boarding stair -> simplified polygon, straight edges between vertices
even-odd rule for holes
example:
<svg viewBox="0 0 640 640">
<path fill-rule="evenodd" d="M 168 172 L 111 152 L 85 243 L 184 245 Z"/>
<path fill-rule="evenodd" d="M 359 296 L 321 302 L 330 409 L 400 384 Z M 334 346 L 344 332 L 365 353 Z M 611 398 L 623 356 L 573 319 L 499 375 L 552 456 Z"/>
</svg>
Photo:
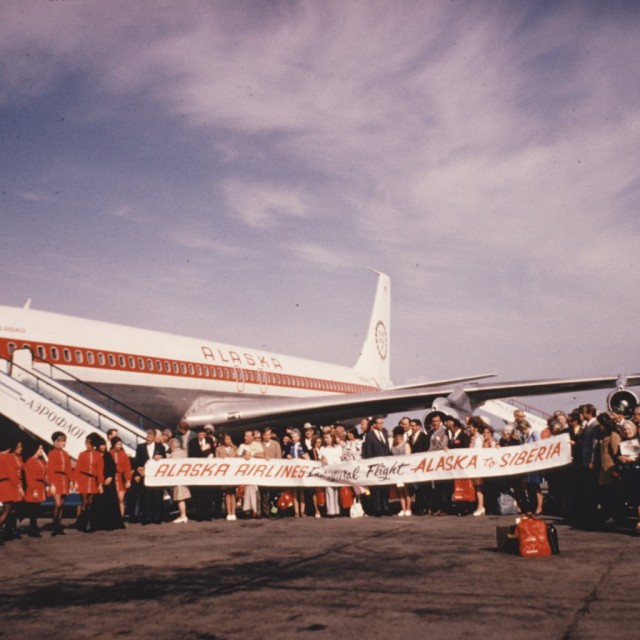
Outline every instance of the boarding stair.
<svg viewBox="0 0 640 640">
<path fill-rule="evenodd" d="M 127 406 L 92 386 L 81 381 L 55 365 L 43 362 L 34 367 L 34 356 L 29 348 L 14 350 L 10 361 L 0 357 L 0 413 L 19 425 L 24 430 L 47 443 L 51 443 L 51 434 L 61 430 L 67 437 L 67 450 L 74 459 L 85 449 L 85 439 L 91 433 L 98 433 L 104 437 L 108 429 L 115 428 L 123 442 L 123 449 L 132 457 L 137 444 L 145 441 L 145 429 L 154 428 L 164 429 L 165 426 Z"/>
</svg>

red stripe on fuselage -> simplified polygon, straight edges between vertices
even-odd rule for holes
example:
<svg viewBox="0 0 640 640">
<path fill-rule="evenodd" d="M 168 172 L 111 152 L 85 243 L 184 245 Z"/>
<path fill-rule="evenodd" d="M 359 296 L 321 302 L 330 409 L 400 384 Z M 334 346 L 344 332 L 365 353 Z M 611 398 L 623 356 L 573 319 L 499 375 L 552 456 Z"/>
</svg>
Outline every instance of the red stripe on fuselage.
<svg viewBox="0 0 640 640">
<path fill-rule="evenodd" d="M 347 394 L 377 391 L 377 387 L 305 376 L 301 376 L 236 366 L 213 365 L 190 361 L 153 357 L 146 355 L 91 349 L 69 345 L 0 338 L 0 356 L 9 360 L 14 349 L 27 347 L 44 362 L 60 366 L 121 372 L 134 372 L 138 374 L 171 376 L 181 378 L 212 380 L 248 385 L 308 390 L 326 393 L 342 393 Z"/>
</svg>

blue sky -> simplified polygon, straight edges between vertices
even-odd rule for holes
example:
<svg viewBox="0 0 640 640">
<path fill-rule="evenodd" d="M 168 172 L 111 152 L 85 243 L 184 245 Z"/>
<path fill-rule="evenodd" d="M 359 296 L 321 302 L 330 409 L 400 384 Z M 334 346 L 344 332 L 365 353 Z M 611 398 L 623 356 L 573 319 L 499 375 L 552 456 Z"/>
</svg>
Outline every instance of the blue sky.
<svg viewBox="0 0 640 640">
<path fill-rule="evenodd" d="M 640 371 L 638 271 L 640 176 L 639 4 L 630 2 L 129 2 L 78 1 L 0 3 L 0 181 L 2 304 L 20 305 L 29 296 L 36 308 L 196 336 L 346 364 L 357 360 L 376 281 L 368 265 L 391 275 L 393 295 L 393 378 L 396 383 L 495 370 L 504 380 Z"/>
</svg>

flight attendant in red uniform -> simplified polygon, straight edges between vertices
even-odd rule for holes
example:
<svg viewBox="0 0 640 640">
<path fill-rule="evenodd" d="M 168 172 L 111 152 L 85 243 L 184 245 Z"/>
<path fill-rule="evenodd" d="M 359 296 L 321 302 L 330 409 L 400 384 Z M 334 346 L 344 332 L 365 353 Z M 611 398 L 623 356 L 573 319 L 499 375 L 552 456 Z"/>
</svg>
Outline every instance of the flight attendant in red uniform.
<svg viewBox="0 0 640 640">
<path fill-rule="evenodd" d="M 64 530 L 62 524 L 62 520 L 64 504 L 67 495 L 71 493 L 74 476 L 72 462 L 70 456 L 64 449 L 66 445 L 66 435 L 60 431 L 52 433 L 52 439 L 54 447 L 49 453 L 46 475 L 46 479 L 49 485 L 49 492 L 54 501 L 53 518 L 53 525 L 52 536 L 64 535 Z"/>
<path fill-rule="evenodd" d="M 93 532 L 90 520 L 93 498 L 98 493 L 102 493 L 104 480 L 104 463 L 102 455 L 97 449 L 101 438 L 96 434 L 90 434 L 85 441 L 86 450 L 79 454 L 75 469 L 75 481 L 82 500 L 81 508 L 77 523 L 78 530 L 85 532 Z"/>
<path fill-rule="evenodd" d="M 3 510 L 0 516 L 0 527 L 4 524 L 4 540 L 19 537 L 16 526 L 16 504 L 22 501 L 24 493 L 23 484 L 23 464 L 20 455 L 22 451 L 22 442 L 18 441 L 13 447 L 0 452 L 0 500 L 3 504 Z"/>
<path fill-rule="evenodd" d="M 27 455 L 31 454 L 27 459 L 25 463 L 25 481 L 26 487 L 24 497 L 24 501 L 29 522 L 28 533 L 29 537 L 41 537 L 40 530 L 37 524 L 37 519 L 39 506 L 46 499 L 46 466 L 43 459 L 44 455 L 44 451 L 42 446 L 33 442 Z"/>
<path fill-rule="evenodd" d="M 124 517 L 125 506 L 124 501 L 126 490 L 130 488 L 132 477 L 132 469 L 129 457 L 123 448 L 122 440 L 116 436 L 111 441 L 111 448 L 109 453 L 113 458 L 116 465 L 116 470 L 115 481 L 121 516 Z"/>
</svg>

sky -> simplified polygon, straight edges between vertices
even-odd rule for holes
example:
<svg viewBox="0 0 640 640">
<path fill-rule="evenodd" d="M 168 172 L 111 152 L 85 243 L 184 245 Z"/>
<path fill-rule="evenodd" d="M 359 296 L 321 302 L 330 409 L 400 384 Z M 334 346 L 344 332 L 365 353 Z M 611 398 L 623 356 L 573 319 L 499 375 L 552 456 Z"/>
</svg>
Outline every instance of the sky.
<svg viewBox="0 0 640 640">
<path fill-rule="evenodd" d="M 29 297 L 36 308 L 349 365 L 356 361 L 366 332 L 376 281 L 369 267 L 390 274 L 392 285 L 392 377 L 396 384 L 495 371 L 501 380 L 634 373 L 640 371 L 638 269 L 640 182 L 640 2 L 368 1 L 82 1 L 0 0 L 0 304 L 20 305 Z M 575 397 L 551 399 L 551 405 L 571 410 Z"/>
</svg>

